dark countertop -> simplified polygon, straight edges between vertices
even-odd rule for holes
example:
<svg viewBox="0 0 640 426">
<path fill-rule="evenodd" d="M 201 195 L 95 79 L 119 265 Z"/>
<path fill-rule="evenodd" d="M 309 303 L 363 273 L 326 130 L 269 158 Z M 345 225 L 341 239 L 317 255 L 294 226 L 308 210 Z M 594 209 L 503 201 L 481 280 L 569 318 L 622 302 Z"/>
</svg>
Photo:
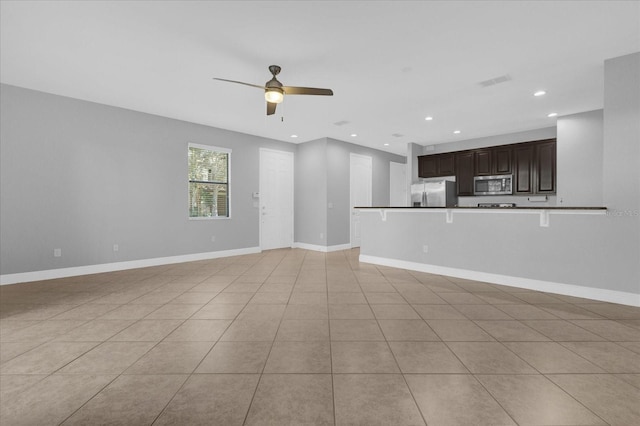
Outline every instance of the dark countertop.
<svg viewBox="0 0 640 426">
<path fill-rule="evenodd" d="M 531 206 L 527 207 L 523 206 L 519 207 L 476 207 L 472 206 L 460 207 L 407 207 L 380 206 L 376 207 L 354 207 L 360 209 L 410 209 L 414 210 L 421 209 L 443 209 L 488 210 L 607 210 L 607 207 L 569 207 L 561 206 L 563 207 L 551 206 Z"/>
</svg>

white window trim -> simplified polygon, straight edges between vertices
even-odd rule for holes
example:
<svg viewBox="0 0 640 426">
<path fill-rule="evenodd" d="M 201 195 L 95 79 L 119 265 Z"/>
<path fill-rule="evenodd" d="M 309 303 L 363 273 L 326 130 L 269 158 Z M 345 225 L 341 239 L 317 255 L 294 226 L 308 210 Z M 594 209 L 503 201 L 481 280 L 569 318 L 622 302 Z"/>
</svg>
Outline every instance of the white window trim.
<svg viewBox="0 0 640 426">
<path fill-rule="evenodd" d="M 194 143 L 189 142 L 187 148 L 187 178 L 188 176 L 188 169 L 189 165 L 188 160 L 189 148 L 205 149 L 211 151 L 223 152 L 228 154 L 227 175 L 227 204 L 228 216 L 197 217 L 187 217 L 189 221 L 216 220 L 228 220 L 232 218 L 231 201 L 231 157 L 232 149 L 228 148 L 214 146 Z M 186 193 L 187 199 L 187 204 L 188 206 L 190 201 L 189 196 L 189 179 L 187 179 L 187 189 Z"/>
</svg>

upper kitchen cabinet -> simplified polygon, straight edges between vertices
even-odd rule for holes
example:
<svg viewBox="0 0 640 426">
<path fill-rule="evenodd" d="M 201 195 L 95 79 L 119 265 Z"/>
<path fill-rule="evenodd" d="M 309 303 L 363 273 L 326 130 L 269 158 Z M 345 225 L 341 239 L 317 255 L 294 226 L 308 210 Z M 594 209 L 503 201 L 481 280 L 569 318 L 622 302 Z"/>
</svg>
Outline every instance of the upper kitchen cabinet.
<svg viewBox="0 0 640 426">
<path fill-rule="evenodd" d="M 475 176 L 484 176 L 508 174 L 512 174 L 512 153 L 513 151 L 511 146 L 498 146 L 498 147 L 479 149 L 474 151 Z"/>
<path fill-rule="evenodd" d="M 474 176 L 513 175 L 513 195 L 546 194 L 556 194 L 556 138 L 537 141 L 527 142 L 439 154 L 419 156 L 419 177 L 424 178 L 452 176 L 456 177 L 457 192 L 459 196 L 467 196 L 474 195 Z"/>
<path fill-rule="evenodd" d="M 556 190 L 556 139 L 551 139 L 553 140 L 542 141 L 536 144 L 535 161 L 536 166 L 535 173 L 535 192 L 541 194 L 555 194 Z"/>
<path fill-rule="evenodd" d="M 462 196 L 469 196 L 474 195 L 474 151 L 464 151 L 455 153 L 456 167 L 456 177 L 457 195 Z"/>
<path fill-rule="evenodd" d="M 492 170 L 495 174 L 499 175 L 504 174 L 511 174 L 513 170 L 512 167 L 513 162 L 512 160 L 512 156 L 513 151 L 511 146 L 499 146 L 492 149 L 492 157 L 493 161 L 492 166 Z"/>
<path fill-rule="evenodd" d="M 530 144 L 521 144 L 514 147 L 513 152 L 514 158 L 515 174 L 514 172 L 515 184 L 513 190 L 514 195 L 523 194 L 531 194 L 534 192 L 533 183 L 533 172 L 534 146 Z"/>
<path fill-rule="evenodd" d="M 428 155 L 426 156 L 418 156 L 418 174 L 420 178 L 429 177 L 433 177 L 438 176 L 438 161 L 436 155 Z"/>
<path fill-rule="evenodd" d="M 455 157 L 454 153 L 447 153 L 443 154 L 436 154 L 432 155 L 418 156 L 418 173 L 419 177 L 424 178 L 434 177 L 453 176 L 455 173 Z"/>
<path fill-rule="evenodd" d="M 455 174 L 455 153 L 448 153 L 444 154 L 439 154 L 439 176 L 451 176 Z"/>
<path fill-rule="evenodd" d="M 493 172 L 492 149 L 479 149 L 474 151 L 475 175 L 480 176 L 485 176 L 494 174 Z"/>
<path fill-rule="evenodd" d="M 513 149 L 515 173 L 515 182 L 514 195 L 535 194 L 556 194 L 556 139 L 549 139 L 538 141 L 514 145 Z"/>
</svg>

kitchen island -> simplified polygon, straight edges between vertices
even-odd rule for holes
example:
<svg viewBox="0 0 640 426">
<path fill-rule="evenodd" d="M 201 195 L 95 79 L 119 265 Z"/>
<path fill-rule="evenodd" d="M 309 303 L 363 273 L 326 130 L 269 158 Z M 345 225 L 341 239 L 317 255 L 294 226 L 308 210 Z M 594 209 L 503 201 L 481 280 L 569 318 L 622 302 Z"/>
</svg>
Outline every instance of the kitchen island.
<svg viewBox="0 0 640 426">
<path fill-rule="evenodd" d="M 636 306 L 640 306 L 638 267 L 638 260 L 629 258 L 637 247 L 626 247 L 619 242 L 629 240 L 618 236 L 626 230 L 625 221 L 634 219 L 633 215 L 609 210 L 603 207 L 513 207 L 491 208 L 465 207 L 438 208 L 422 207 L 359 207 L 361 232 L 360 261 L 370 263 L 523 288 Z M 623 291 L 607 289 L 607 283 L 613 280 L 622 285 Z"/>
</svg>

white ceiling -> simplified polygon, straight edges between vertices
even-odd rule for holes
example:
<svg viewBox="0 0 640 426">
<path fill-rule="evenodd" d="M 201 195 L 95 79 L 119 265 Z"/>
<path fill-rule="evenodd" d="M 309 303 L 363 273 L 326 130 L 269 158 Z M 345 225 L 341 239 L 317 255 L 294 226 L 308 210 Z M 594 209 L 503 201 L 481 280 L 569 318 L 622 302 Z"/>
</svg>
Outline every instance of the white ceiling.
<svg viewBox="0 0 640 426">
<path fill-rule="evenodd" d="M 103 2 L 1 1 L 0 76 L 4 83 L 295 143 L 326 136 L 405 155 L 407 143 L 432 144 L 552 126 L 556 119 L 546 117 L 551 111 L 563 115 L 603 108 L 603 60 L 640 51 L 640 1 L 369 1 L 283 1 L 214 1 L 109 1 Z M 272 64 L 283 66 L 279 79 L 284 85 L 332 88 L 334 97 L 288 96 L 274 116 L 266 117 L 263 93 L 254 88 L 215 81 L 212 76 L 263 85 L 270 77 L 267 67 Z M 484 88 L 477 83 L 507 74 L 512 81 Z M 532 97 L 534 90 L 546 89 L 547 96 Z M 336 126 L 334 122 L 349 121 L 346 125 Z M 423 120 L 428 114 L 435 118 L 429 122 Z"/>
</svg>

